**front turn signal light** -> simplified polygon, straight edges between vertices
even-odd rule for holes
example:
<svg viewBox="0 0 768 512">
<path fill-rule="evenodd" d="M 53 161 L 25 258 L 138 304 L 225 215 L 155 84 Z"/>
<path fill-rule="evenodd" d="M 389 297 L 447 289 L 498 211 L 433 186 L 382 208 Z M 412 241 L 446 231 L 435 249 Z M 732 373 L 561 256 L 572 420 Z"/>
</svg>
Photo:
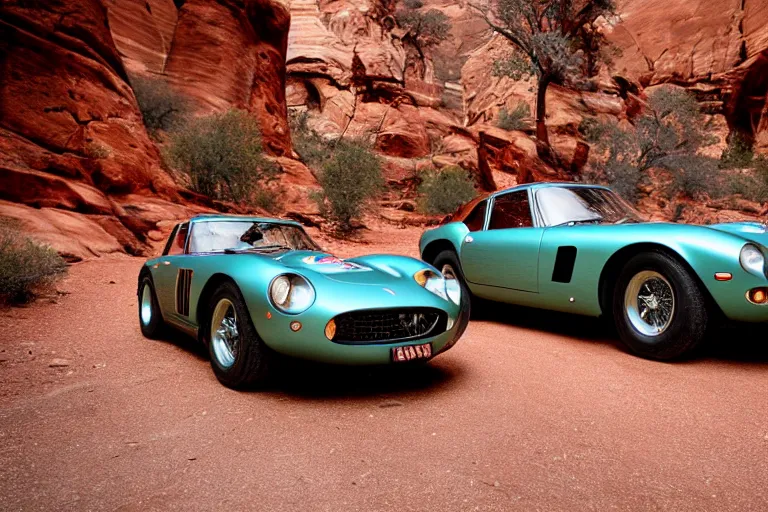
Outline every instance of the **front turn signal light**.
<svg viewBox="0 0 768 512">
<path fill-rule="evenodd" d="M 768 288 L 756 288 L 751 290 L 747 293 L 747 297 L 749 301 L 755 304 L 766 304 L 768 301 Z"/>
<path fill-rule="evenodd" d="M 336 332 L 336 327 L 335 320 L 331 319 L 328 323 L 325 328 L 325 334 L 328 339 L 332 341 L 335 336 Z"/>
</svg>

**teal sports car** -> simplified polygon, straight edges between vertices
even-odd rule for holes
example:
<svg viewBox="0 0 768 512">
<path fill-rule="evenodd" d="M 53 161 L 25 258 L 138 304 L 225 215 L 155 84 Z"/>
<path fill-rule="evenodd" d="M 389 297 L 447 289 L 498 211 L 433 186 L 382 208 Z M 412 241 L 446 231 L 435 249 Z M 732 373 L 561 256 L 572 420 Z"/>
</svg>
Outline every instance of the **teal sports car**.
<svg viewBox="0 0 768 512">
<path fill-rule="evenodd" d="M 168 325 L 196 337 L 208 347 L 215 376 L 228 387 L 265 384 L 277 354 L 328 363 L 355 365 L 375 365 L 428 360 L 454 346 L 469 321 L 468 297 L 462 297 L 460 285 L 453 275 L 445 276 L 419 259 L 390 255 L 375 255 L 343 260 L 323 252 L 298 223 L 283 220 L 240 216 L 199 216 L 174 227 L 161 257 L 148 260 L 140 271 L 138 282 L 138 312 L 141 331 L 146 337 L 157 338 Z"/>
<path fill-rule="evenodd" d="M 699 344 L 710 326 L 722 318 L 743 322 L 768 322 L 768 235 L 765 224 L 754 222 L 732 223 L 707 226 L 644 222 L 630 205 L 606 187 L 566 183 L 535 183 L 493 193 L 465 205 L 442 225 L 423 234 L 419 243 L 422 260 L 459 279 L 465 295 L 512 304 L 585 315 L 612 317 L 620 337 L 633 354 L 665 361 L 683 356 Z"/>
</svg>

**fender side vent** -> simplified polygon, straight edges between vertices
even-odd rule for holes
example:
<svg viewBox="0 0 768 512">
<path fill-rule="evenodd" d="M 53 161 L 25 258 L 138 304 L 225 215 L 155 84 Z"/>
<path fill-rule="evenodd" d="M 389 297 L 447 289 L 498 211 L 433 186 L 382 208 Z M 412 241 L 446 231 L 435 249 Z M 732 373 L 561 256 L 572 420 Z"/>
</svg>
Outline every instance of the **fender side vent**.
<svg viewBox="0 0 768 512">
<path fill-rule="evenodd" d="M 572 278 L 577 252 L 577 248 L 574 246 L 562 246 L 558 248 L 553 270 L 552 279 L 553 282 L 566 283 L 570 283 Z"/>
<path fill-rule="evenodd" d="M 177 276 L 176 287 L 176 309 L 179 315 L 189 316 L 190 302 L 191 282 L 193 274 L 193 270 L 189 269 L 179 269 Z"/>
</svg>

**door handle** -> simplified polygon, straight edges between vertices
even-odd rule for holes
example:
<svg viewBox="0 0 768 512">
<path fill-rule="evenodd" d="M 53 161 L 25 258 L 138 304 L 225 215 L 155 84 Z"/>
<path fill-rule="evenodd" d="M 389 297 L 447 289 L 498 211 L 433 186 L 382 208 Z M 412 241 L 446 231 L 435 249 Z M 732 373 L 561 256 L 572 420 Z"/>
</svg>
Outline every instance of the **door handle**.
<svg viewBox="0 0 768 512">
<path fill-rule="evenodd" d="M 471 243 L 475 240 L 471 236 L 467 235 L 465 238 L 465 243 Z"/>
</svg>

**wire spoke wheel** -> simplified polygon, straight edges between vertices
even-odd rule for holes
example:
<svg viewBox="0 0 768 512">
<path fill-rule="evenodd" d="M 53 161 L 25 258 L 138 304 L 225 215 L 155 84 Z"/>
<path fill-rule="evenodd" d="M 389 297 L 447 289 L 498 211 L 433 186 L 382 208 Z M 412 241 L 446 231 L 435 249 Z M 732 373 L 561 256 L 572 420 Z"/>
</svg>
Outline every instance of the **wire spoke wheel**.
<svg viewBox="0 0 768 512">
<path fill-rule="evenodd" d="M 238 322 L 236 310 L 232 302 L 228 299 L 222 298 L 216 305 L 212 316 L 210 337 L 214 354 L 219 364 L 224 368 L 230 368 L 235 363 L 240 345 L 240 334 L 238 328 Z"/>
<path fill-rule="evenodd" d="M 664 276 L 655 271 L 643 270 L 634 275 L 627 285 L 624 300 L 624 305 L 626 314 L 632 327 L 641 334 L 650 337 L 659 336 L 667 330 L 672 322 L 675 312 L 675 298 L 671 284 Z"/>
</svg>

